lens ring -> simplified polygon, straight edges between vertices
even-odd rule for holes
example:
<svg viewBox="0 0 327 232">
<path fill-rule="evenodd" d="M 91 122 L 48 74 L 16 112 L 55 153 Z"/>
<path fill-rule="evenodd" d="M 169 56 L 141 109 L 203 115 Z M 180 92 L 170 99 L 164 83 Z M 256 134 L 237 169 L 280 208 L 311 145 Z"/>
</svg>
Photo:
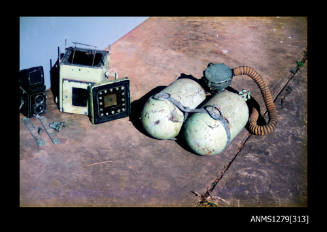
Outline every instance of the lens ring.
<svg viewBox="0 0 327 232">
<path fill-rule="evenodd" d="M 36 105 L 35 108 L 35 114 L 39 114 L 44 112 L 45 107 L 42 105 Z"/>
<path fill-rule="evenodd" d="M 40 104 L 43 103 L 44 99 L 44 98 L 43 94 L 39 94 L 41 95 L 37 95 L 35 98 L 35 102 L 36 104 Z"/>
</svg>

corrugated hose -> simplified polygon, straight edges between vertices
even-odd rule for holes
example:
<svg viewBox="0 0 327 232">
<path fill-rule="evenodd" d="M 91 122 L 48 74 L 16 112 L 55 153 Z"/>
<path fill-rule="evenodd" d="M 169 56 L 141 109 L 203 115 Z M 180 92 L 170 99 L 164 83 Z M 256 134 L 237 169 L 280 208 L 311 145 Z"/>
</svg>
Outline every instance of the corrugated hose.
<svg viewBox="0 0 327 232">
<path fill-rule="evenodd" d="M 249 119 L 249 129 L 253 134 L 258 135 L 265 135 L 270 133 L 273 132 L 277 125 L 278 118 L 277 113 L 276 107 L 273 100 L 271 93 L 268 87 L 261 76 L 252 68 L 247 66 L 241 66 L 236 68 L 235 69 L 234 67 L 233 72 L 235 76 L 242 75 L 246 75 L 253 79 L 260 89 L 262 95 L 269 115 L 269 122 L 265 125 L 261 126 L 257 124 L 257 119 L 258 121 L 259 114 L 258 110 L 254 107 L 252 108 L 252 112 Z"/>
</svg>

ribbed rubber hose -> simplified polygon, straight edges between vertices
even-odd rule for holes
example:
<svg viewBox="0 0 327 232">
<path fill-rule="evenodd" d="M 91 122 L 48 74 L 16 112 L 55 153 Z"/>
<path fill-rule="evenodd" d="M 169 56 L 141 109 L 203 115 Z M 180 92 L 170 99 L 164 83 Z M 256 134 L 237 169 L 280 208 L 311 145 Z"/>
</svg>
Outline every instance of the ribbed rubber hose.
<svg viewBox="0 0 327 232">
<path fill-rule="evenodd" d="M 259 116 L 259 113 L 257 109 L 253 107 L 252 112 L 249 119 L 249 128 L 252 133 L 256 135 L 265 135 L 270 133 L 273 132 L 277 125 L 278 118 L 277 113 L 276 107 L 273 100 L 271 93 L 268 87 L 262 78 L 253 68 L 246 66 L 239 66 L 241 67 L 234 68 L 233 71 L 235 76 L 242 75 L 246 75 L 252 78 L 258 86 L 260 88 L 269 116 L 269 120 L 268 124 L 261 126 L 257 125 L 257 121 Z"/>
</svg>

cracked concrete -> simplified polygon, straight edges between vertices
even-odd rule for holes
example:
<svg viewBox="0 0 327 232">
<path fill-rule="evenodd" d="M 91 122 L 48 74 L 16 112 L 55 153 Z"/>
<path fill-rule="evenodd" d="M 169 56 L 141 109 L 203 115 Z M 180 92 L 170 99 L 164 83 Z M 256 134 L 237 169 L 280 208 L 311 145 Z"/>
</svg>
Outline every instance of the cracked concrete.
<svg viewBox="0 0 327 232">
<path fill-rule="evenodd" d="M 307 207 L 307 201 L 307 126 L 307 65 L 305 65 L 292 79 L 278 97 L 275 102 L 279 113 L 279 125 L 274 134 L 263 137 L 251 136 L 217 185 L 212 193 L 213 196 L 218 196 L 226 201 L 217 203 L 222 206 L 276 206 L 283 207 L 287 206 L 298 207 Z"/>
</svg>

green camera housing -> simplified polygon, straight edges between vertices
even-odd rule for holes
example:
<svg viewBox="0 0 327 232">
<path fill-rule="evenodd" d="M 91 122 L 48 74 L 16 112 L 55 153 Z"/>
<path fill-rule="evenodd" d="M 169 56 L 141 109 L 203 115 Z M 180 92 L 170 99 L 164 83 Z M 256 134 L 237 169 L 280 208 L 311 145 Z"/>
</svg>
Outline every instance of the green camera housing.
<svg viewBox="0 0 327 232">
<path fill-rule="evenodd" d="M 88 92 L 89 98 L 88 103 L 89 109 L 88 109 L 90 121 L 94 124 L 97 124 L 129 116 L 130 114 L 130 94 L 129 87 L 130 85 L 128 77 L 112 80 L 108 80 L 104 82 L 92 85 L 88 87 Z"/>
<path fill-rule="evenodd" d="M 61 112 L 88 115 L 92 124 L 97 124 L 128 116 L 130 115 L 130 81 L 127 77 L 119 79 L 117 73 L 109 69 L 110 50 L 101 50 L 76 47 L 67 47 L 64 53 L 60 54 L 58 46 L 58 60 L 55 65 L 51 68 L 51 87 L 56 104 Z M 110 80 L 111 76 L 115 79 Z"/>
<path fill-rule="evenodd" d="M 88 87 L 95 84 L 104 82 L 107 80 L 106 73 L 109 67 L 109 61 L 110 55 L 109 51 L 90 49 L 75 47 L 68 47 L 61 60 L 59 56 L 59 102 L 59 110 L 62 112 L 80 114 L 88 115 Z"/>
</svg>

